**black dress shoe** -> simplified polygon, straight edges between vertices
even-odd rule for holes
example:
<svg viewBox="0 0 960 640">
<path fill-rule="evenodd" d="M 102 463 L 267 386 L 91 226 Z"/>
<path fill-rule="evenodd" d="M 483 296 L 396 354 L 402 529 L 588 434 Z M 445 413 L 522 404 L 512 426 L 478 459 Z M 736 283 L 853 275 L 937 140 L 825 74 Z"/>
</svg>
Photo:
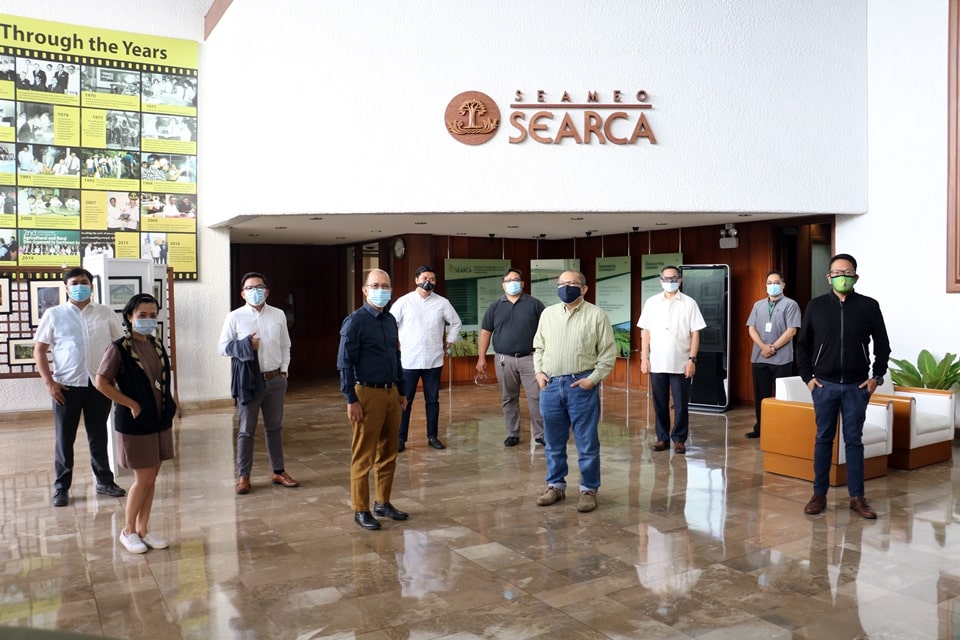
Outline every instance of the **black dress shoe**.
<svg viewBox="0 0 960 640">
<path fill-rule="evenodd" d="M 54 507 L 63 507 L 68 505 L 69 501 L 69 490 L 65 489 L 57 489 L 54 494 L 52 498 L 51 502 Z"/>
<path fill-rule="evenodd" d="M 360 512 L 356 512 L 354 519 L 356 524 L 367 530 L 377 530 L 381 529 L 381 523 L 374 518 L 370 511 L 364 511 Z"/>
<path fill-rule="evenodd" d="M 374 511 L 375 515 L 389 518 L 395 520 L 407 520 L 409 516 L 408 514 L 397 509 L 389 502 L 382 504 L 374 502 Z"/>
<path fill-rule="evenodd" d="M 441 450 L 445 448 L 444 444 L 437 438 L 429 438 L 428 441 L 429 446 L 435 449 Z"/>
<path fill-rule="evenodd" d="M 504 441 L 504 446 L 508 447 L 512 447 L 517 445 L 520 441 L 519 437 L 513 436 L 508 436 Z"/>
<path fill-rule="evenodd" d="M 745 437 L 749 439 L 755 439 L 760 437 L 760 433 L 761 432 L 757 431 L 746 432 Z"/>
<path fill-rule="evenodd" d="M 542 438 L 536 438 L 535 441 L 536 444 L 541 446 L 545 446 L 545 442 L 544 438 L 540 437 Z"/>
<path fill-rule="evenodd" d="M 96 489 L 96 493 L 113 497 L 122 497 L 126 495 L 126 491 L 118 486 L 113 482 L 102 484 L 97 484 Z"/>
<path fill-rule="evenodd" d="M 401 452 L 403 452 L 405 449 L 405 443 L 404 441 L 400 441 L 398 445 L 398 450 L 397 448 L 398 453 Z"/>
</svg>

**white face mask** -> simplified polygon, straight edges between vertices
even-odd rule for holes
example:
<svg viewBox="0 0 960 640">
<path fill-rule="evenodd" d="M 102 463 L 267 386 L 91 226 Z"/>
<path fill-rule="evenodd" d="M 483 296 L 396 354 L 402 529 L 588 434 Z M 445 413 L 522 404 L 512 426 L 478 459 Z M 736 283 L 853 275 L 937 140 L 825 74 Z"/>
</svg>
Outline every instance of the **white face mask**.
<svg viewBox="0 0 960 640">
<path fill-rule="evenodd" d="M 661 285 L 664 291 L 668 293 L 672 293 L 678 291 L 680 287 L 680 282 L 661 282 Z"/>
<path fill-rule="evenodd" d="M 776 297 L 782 294 L 783 289 L 781 284 L 767 284 L 766 286 L 767 292 L 769 296 Z"/>
</svg>

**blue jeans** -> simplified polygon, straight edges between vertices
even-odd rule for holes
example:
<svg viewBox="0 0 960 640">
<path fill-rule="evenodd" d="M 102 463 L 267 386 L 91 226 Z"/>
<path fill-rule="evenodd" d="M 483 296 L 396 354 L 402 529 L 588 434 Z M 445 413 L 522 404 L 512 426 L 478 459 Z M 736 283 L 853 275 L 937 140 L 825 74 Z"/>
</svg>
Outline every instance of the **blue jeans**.
<svg viewBox="0 0 960 640">
<path fill-rule="evenodd" d="M 863 427 L 870 395 L 867 388 L 858 388 L 862 382 L 843 384 L 821 381 L 822 387 L 814 387 L 812 394 L 817 429 L 814 456 L 814 494 L 825 495 L 828 488 L 833 445 L 836 433 L 838 414 L 841 418 L 847 468 L 847 483 L 849 495 L 853 497 L 862 497 L 864 493 L 864 458 L 862 440 Z"/>
<path fill-rule="evenodd" d="M 428 369 L 404 369 L 403 373 L 407 404 L 406 408 L 402 413 L 399 431 L 399 442 L 407 442 L 408 430 L 413 401 L 415 397 L 418 383 L 422 379 L 425 404 L 427 435 L 428 439 L 438 438 L 439 406 L 439 391 L 442 366 Z"/>
<path fill-rule="evenodd" d="M 592 371 L 577 374 L 552 377 L 546 387 L 540 391 L 540 408 L 544 421 L 545 454 L 547 466 L 546 484 L 565 491 L 568 468 L 566 447 L 571 426 L 579 455 L 580 491 L 596 491 L 600 485 L 600 445 L 598 431 L 600 408 L 599 395 L 597 386 L 588 390 L 570 386 L 574 380 L 587 377 Z"/>
<path fill-rule="evenodd" d="M 669 442 L 671 438 L 674 442 L 685 443 L 689 434 L 689 415 L 688 408 L 691 392 L 691 379 L 676 373 L 657 373 L 651 372 L 650 376 L 652 396 L 654 407 L 656 432 L 658 441 Z M 670 429 L 670 393 L 673 395 L 675 424 L 671 435 Z"/>
</svg>

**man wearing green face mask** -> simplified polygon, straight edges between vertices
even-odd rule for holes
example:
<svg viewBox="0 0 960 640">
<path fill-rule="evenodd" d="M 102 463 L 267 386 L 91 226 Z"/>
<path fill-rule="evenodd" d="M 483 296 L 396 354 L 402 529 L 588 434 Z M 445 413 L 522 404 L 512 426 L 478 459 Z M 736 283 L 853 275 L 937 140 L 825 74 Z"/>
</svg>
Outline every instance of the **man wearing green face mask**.
<svg viewBox="0 0 960 640">
<path fill-rule="evenodd" d="M 831 259 L 827 278 L 834 291 L 811 300 L 804 314 L 796 346 L 797 363 L 800 375 L 811 390 L 817 428 L 814 455 L 814 495 L 804 508 L 805 514 L 816 515 L 825 510 L 832 450 L 836 431 L 838 415 L 842 416 L 843 435 L 847 464 L 847 482 L 851 509 L 863 518 L 874 519 L 877 515 L 864 496 L 864 464 L 862 436 L 867 404 L 876 387 L 883 382 L 891 350 L 883 318 L 877 301 L 854 292 L 854 285 L 858 280 L 856 260 L 848 254 L 838 254 Z M 873 342 L 873 363 L 871 376 L 869 351 L 871 338 Z"/>
</svg>

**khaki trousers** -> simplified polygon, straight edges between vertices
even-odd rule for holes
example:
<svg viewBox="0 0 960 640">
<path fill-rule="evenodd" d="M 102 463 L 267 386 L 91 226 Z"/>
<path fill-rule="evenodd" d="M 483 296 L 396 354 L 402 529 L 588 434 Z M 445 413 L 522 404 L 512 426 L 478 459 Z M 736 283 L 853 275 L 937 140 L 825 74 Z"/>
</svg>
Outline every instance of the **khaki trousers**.
<svg viewBox="0 0 960 640">
<path fill-rule="evenodd" d="M 364 415 L 364 422 L 352 423 L 353 431 L 351 451 L 351 498 L 354 511 L 370 511 L 369 494 L 369 472 L 374 471 L 376 503 L 383 504 L 390 501 L 393 480 L 396 464 L 401 414 L 400 399 L 396 387 L 389 389 L 379 389 L 356 385 L 355 390 Z"/>
</svg>

